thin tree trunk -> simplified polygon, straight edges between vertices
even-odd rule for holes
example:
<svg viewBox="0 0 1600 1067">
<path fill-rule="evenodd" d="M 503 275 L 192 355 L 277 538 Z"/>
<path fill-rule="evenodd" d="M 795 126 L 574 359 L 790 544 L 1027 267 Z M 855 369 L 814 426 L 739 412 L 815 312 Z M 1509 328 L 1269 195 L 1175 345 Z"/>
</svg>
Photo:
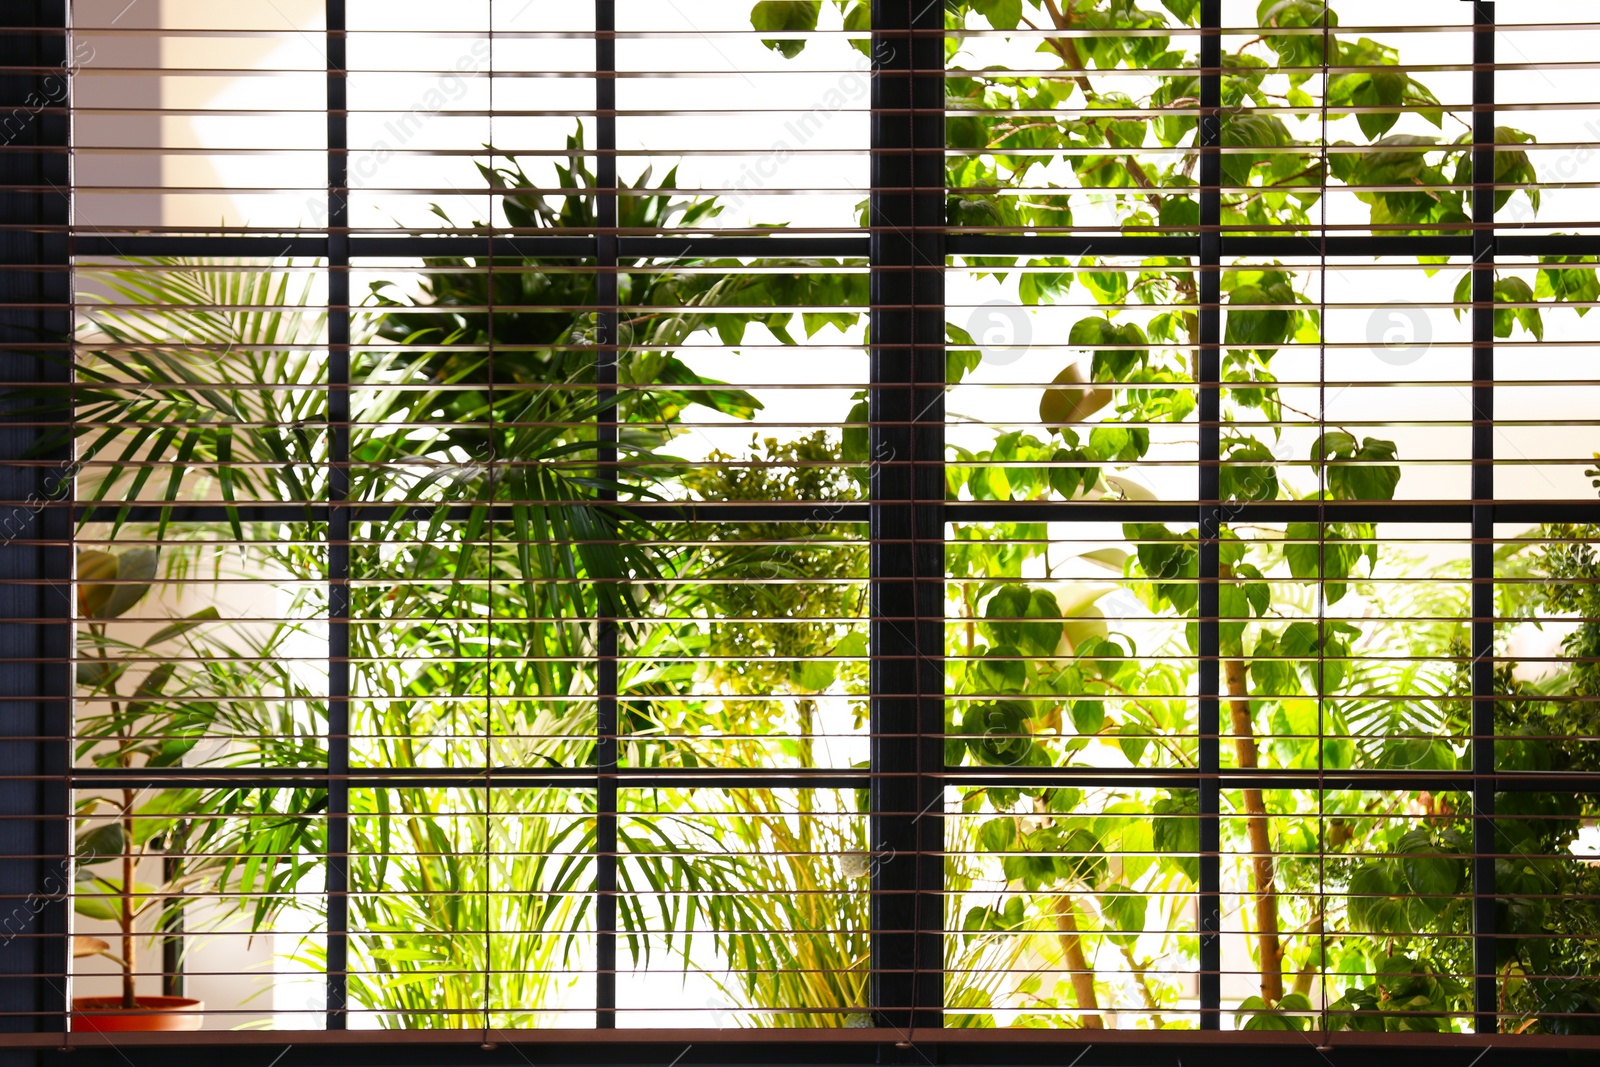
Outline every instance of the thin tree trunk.
<svg viewBox="0 0 1600 1067">
<path fill-rule="evenodd" d="M 1308 960 L 1305 967 L 1296 974 L 1291 991 L 1308 997 L 1319 970 L 1319 958 L 1315 957 Z M 1316 938 L 1320 943 L 1320 936 L 1323 932 L 1324 926 L 1322 917 L 1316 917 L 1304 932 L 1309 938 Z M 1326 1005 L 1326 994 L 1324 990 L 1323 1001 Z"/>
<path fill-rule="evenodd" d="M 962 596 L 966 620 L 965 625 L 965 648 L 966 654 L 969 658 L 974 655 L 976 634 L 975 629 L 975 621 L 976 609 L 973 584 L 967 583 L 962 586 Z"/>
<path fill-rule="evenodd" d="M 1124 945 L 1118 947 L 1136 979 L 1144 1001 L 1151 1014 L 1152 1020 L 1157 1028 L 1163 1028 L 1159 1004 L 1149 985 L 1147 973 L 1148 965 L 1141 965 L 1137 960 L 1132 948 Z"/>
<path fill-rule="evenodd" d="M 1080 1023 L 1083 1028 L 1104 1029 L 1104 1021 L 1098 1013 L 1098 1005 L 1094 984 L 1094 973 L 1084 955 L 1076 917 L 1076 906 L 1069 895 L 1056 896 L 1054 903 L 1058 936 L 1067 966 L 1071 969 L 1071 980 L 1080 1014 Z"/>
<path fill-rule="evenodd" d="M 807 695 L 795 702 L 798 724 L 799 739 L 797 745 L 797 753 L 800 766 L 810 768 L 815 767 L 814 748 L 814 738 L 816 701 Z M 810 790 L 802 790 L 799 798 L 801 810 L 808 812 L 812 810 L 813 801 Z"/>
<path fill-rule="evenodd" d="M 1261 996 L 1269 1004 L 1277 1004 L 1284 996 L 1278 912 L 1278 898 L 1267 811 L 1261 790 L 1246 788 L 1243 792 L 1254 879 L 1256 927 L 1261 975 Z M 1248 694 L 1247 667 L 1242 658 L 1225 661 L 1224 672 L 1230 707 L 1237 766 L 1242 769 L 1258 767 L 1258 758 Z"/>
<path fill-rule="evenodd" d="M 120 903 L 121 952 L 123 963 L 122 986 L 122 1008 L 130 1010 L 137 1008 L 136 992 L 135 921 L 133 893 L 136 862 L 133 845 L 135 828 L 133 814 L 134 796 L 132 790 L 123 790 L 123 845 L 121 861 L 122 881 Z"/>
</svg>

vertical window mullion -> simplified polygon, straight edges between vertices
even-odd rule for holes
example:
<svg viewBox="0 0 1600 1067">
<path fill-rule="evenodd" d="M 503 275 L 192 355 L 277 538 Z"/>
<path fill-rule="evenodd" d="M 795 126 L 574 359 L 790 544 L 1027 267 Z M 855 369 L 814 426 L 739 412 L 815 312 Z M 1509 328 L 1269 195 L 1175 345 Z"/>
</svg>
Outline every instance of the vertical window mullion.
<svg viewBox="0 0 1600 1067">
<path fill-rule="evenodd" d="M 1200 1028 L 1219 1029 L 1221 1000 L 1220 683 L 1220 427 L 1221 331 L 1220 292 L 1221 0 L 1205 0 L 1201 3 L 1199 161 L 1200 230 L 1197 285 L 1198 348 L 1197 379 L 1199 540 L 1198 545 L 1198 595 L 1197 734 L 1199 781 L 1199 875 L 1197 908 Z"/>
<path fill-rule="evenodd" d="M 616 478 L 618 429 L 616 411 L 618 372 L 618 261 L 616 228 L 618 224 L 615 13 L 615 0 L 595 0 L 596 174 L 597 440 L 598 477 L 603 483 Z M 616 768 L 618 755 L 618 640 L 616 620 L 597 616 L 596 833 L 596 1027 L 616 1027 L 616 961 L 618 837 Z M 602 500 L 616 500 L 616 490 L 601 488 L 596 495 Z"/>
<path fill-rule="evenodd" d="M 10 504 L 0 556 L 0 634 L 7 662 L 0 664 L 0 748 L 6 752 L 6 777 L 0 784 L 0 866 L 8 899 L 5 952 L 0 954 L 0 1031 L 64 1031 L 66 1024 L 72 833 L 71 793 L 73 598 L 61 594 L 74 577 L 74 469 L 71 443 L 42 452 L 38 446 L 58 427 L 21 425 L 6 427 L 0 498 Z M 36 400 L 57 405 L 72 379 L 70 337 L 73 329 L 66 77 L 52 94 L 46 85 L 68 68 L 68 19 L 66 0 L 26 0 L 6 4 L 6 22 L 17 30 L 0 36 L 0 60 L 8 69 L 0 74 L 0 115 L 8 116 L 5 153 L 0 153 L 0 223 L 4 223 L 4 269 L 0 277 L 0 380 L 15 384 L 12 408 Z M 71 409 L 63 405 L 57 417 L 70 422 Z"/>
<path fill-rule="evenodd" d="M 1494 526 L 1494 300 L 1495 216 L 1494 3 L 1474 2 L 1472 202 L 1473 213 L 1472 316 L 1472 391 L 1471 648 L 1473 817 L 1473 890 L 1474 1028 L 1482 1034 L 1498 1031 L 1495 943 L 1495 855 L 1494 737 L 1496 716 L 1494 642 L 1495 591 Z"/>
<path fill-rule="evenodd" d="M 326 844 L 327 940 L 327 1029 L 347 1029 L 349 884 L 348 861 L 349 848 L 350 692 L 350 510 L 348 506 L 350 469 L 350 268 L 346 21 L 344 0 L 326 0 L 327 73 L 327 146 L 329 195 L 327 276 L 328 294 L 328 416 L 330 431 L 328 538 L 328 792 Z"/>
<path fill-rule="evenodd" d="M 944 165 L 943 5 L 922 0 L 876 0 L 872 7 L 871 234 L 869 416 L 870 477 L 871 821 L 871 1001 L 877 1025 L 909 1032 L 941 1025 L 943 993 L 943 627 Z"/>
</svg>

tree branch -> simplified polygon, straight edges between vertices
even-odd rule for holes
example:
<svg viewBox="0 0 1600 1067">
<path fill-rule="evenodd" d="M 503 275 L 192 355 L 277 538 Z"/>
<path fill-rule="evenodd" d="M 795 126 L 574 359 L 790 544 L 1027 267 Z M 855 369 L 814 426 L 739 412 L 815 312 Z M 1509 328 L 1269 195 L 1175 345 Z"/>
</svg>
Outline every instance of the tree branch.
<svg viewBox="0 0 1600 1067">
<path fill-rule="evenodd" d="M 1071 38 L 1047 38 L 1047 42 L 1062 58 L 1069 68 L 1082 73 L 1086 67 Z M 1064 13 L 1054 0 L 1044 0 L 1045 6 L 1056 29 L 1066 30 L 1071 28 L 1070 0 L 1068 10 Z M 1098 98 L 1085 74 L 1079 73 L 1074 79 L 1086 97 L 1092 99 Z"/>
<path fill-rule="evenodd" d="M 1317 973 L 1317 968 L 1314 961 L 1308 958 L 1306 965 L 1297 973 L 1292 986 L 1292 992 L 1308 996 Z M 1302 934 L 1308 937 L 1320 937 L 1324 928 L 1322 916 L 1317 916 Z"/>
<path fill-rule="evenodd" d="M 135 826 L 133 812 L 135 797 L 132 789 L 124 789 L 122 817 L 123 847 L 121 859 L 122 883 L 120 897 L 119 924 L 123 965 L 122 980 L 122 1008 L 132 1010 L 137 1008 L 136 983 L 136 938 L 133 899 L 137 862 L 134 846 Z"/>
<path fill-rule="evenodd" d="M 1050 37 L 1045 40 L 1061 57 L 1068 67 L 1076 73 L 1071 80 L 1075 82 L 1088 101 L 1098 100 L 1099 96 L 1086 74 L 1086 66 L 1072 39 Z M 1160 195 L 1154 192 L 1155 186 L 1142 166 L 1130 153 L 1123 162 L 1129 174 L 1140 188 L 1146 191 L 1146 198 L 1158 211 L 1162 201 Z M 1043 1 L 1056 29 L 1066 30 L 1072 27 L 1070 1 L 1065 11 L 1053 0 Z M 1039 29 L 1032 21 L 1025 20 L 1030 28 Z"/>
<path fill-rule="evenodd" d="M 1131 947 L 1127 945 L 1118 946 L 1135 977 L 1145 1003 L 1157 1028 L 1161 1028 L 1160 1006 L 1149 986 L 1147 977 L 1148 963 L 1142 964 L 1138 962 Z"/>
<path fill-rule="evenodd" d="M 1271 1006 L 1283 999 L 1282 949 L 1279 934 L 1278 896 L 1268 817 L 1262 790 L 1246 788 L 1243 792 L 1248 837 L 1252 859 L 1261 996 Z M 1231 716 L 1237 767 L 1242 770 L 1258 767 L 1258 751 L 1254 736 L 1248 689 L 1247 664 L 1240 656 L 1224 661 L 1224 674 Z M 1225 565 L 1220 570 L 1220 578 L 1225 581 L 1232 577 L 1231 568 Z"/>
<path fill-rule="evenodd" d="M 1072 897 L 1064 894 L 1054 899 L 1055 920 L 1065 962 L 1071 973 L 1071 980 L 1080 1014 L 1082 1028 L 1105 1029 L 1104 1020 L 1098 1012 L 1094 971 L 1089 965 L 1083 951 L 1077 920 L 1077 910 Z"/>
</svg>

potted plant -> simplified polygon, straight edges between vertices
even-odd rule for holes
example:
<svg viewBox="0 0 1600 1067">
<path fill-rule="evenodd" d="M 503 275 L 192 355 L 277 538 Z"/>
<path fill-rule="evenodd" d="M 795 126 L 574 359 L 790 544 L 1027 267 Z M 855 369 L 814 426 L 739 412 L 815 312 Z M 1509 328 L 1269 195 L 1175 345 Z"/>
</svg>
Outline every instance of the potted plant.
<svg viewBox="0 0 1600 1067">
<path fill-rule="evenodd" d="M 308 867 L 325 791 L 300 788 L 261 790 L 225 785 L 192 786 L 180 780 L 168 788 L 120 788 L 77 800 L 75 913 L 116 924 L 114 945 L 95 937 L 74 937 L 74 955 L 108 957 L 121 971 L 120 995 L 73 997 L 72 1028 L 99 1031 L 195 1030 L 204 1022 L 200 999 L 149 994 L 138 989 L 140 941 L 188 934 L 245 913 L 254 933 L 292 898 L 298 878 Z M 130 770 L 218 764 L 297 765 L 316 761 L 315 740 L 300 723 L 286 722 L 283 706 L 309 697 L 274 650 L 285 634 L 281 624 L 242 650 L 229 647 L 220 634 L 230 628 L 213 605 L 171 621 L 140 641 L 132 636 L 150 625 L 134 620 L 112 623 L 146 600 L 159 563 L 157 549 L 144 547 L 117 552 L 81 551 L 77 555 L 79 633 L 77 759 L 101 768 Z M 188 898 L 200 891 L 212 902 L 197 925 L 183 921 Z"/>
</svg>

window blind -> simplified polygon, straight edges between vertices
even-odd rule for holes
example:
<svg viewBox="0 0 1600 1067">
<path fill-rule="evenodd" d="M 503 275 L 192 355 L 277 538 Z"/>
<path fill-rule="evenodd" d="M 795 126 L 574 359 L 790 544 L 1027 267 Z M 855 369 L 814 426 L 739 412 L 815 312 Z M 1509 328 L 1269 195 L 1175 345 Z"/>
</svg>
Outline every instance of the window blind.
<svg viewBox="0 0 1600 1067">
<path fill-rule="evenodd" d="M 1600 1016 L 1592 702 L 1597 497 L 1586 314 L 1597 299 L 1582 6 L 1090 0 L 372 4 L 17 3 L 4 42 L 7 627 L 0 1045 L 105 1053 L 127 1041 L 382 1048 L 402 1058 L 450 1041 L 498 1058 L 532 1042 L 618 1057 L 645 1041 L 806 1056 L 812 1040 L 864 1061 L 1074 1055 L 1219 1057 L 1252 1042 L 1288 1057 L 1444 1045 L 1529 1057 L 1592 1047 Z"/>
</svg>

